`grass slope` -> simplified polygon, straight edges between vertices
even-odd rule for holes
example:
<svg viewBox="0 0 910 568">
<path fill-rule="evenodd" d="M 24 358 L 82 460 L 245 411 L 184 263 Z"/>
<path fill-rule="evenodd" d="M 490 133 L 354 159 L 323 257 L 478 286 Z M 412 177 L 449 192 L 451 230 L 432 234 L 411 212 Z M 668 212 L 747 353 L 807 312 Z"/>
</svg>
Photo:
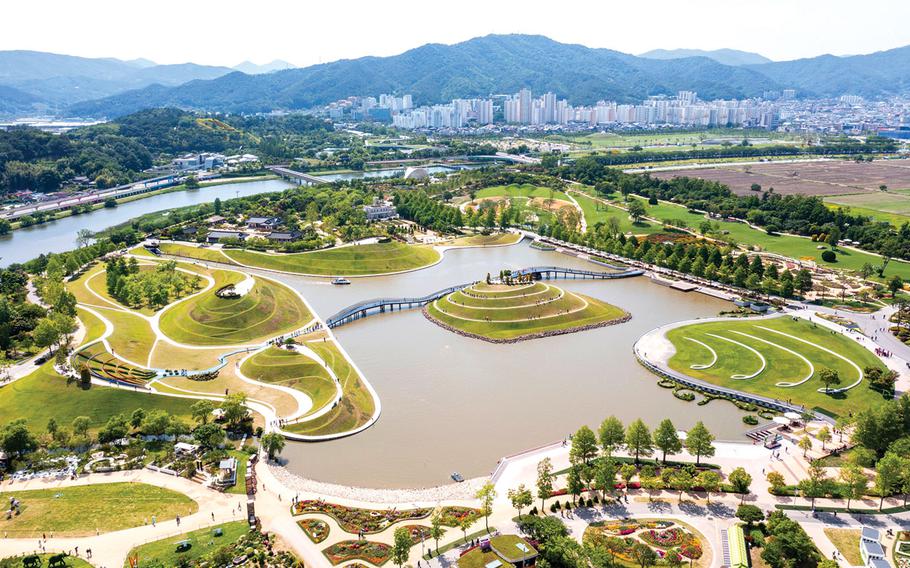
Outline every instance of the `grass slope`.
<svg viewBox="0 0 910 568">
<path fill-rule="evenodd" d="M 529 184 L 511 184 L 504 186 L 495 186 L 489 187 L 479 190 L 476 194 L 477 199 L 506 196 L 507 197 L 541 198 L 546 199 L 551 198 L 566 201 L 570 201 L 568 197 L 564 192 L 546 187 Z"/>
<path fill-rule="evenodd" d="M 222 546 L 232 543 L 249 531 L 249 525 L 244 521 L 236 521 L 181 534 L 175 536 L 141 545 L 132 549 L 128 556 L 138 555 L 142 565 L 179 566 L 181 562 L 192 562 L 210 554 Z M 176 552 L 177 543 L 187 540 L 191 542 L 191 548 L 184 552 Z M 215 529 L 221 529 L 223 533 L 220 537 L 214 535 Z M 128 561 L 124 563 L 124 568 L 129 568 Z"/>
<path fill-rule="evenodd" d="M 777 330 L 827 348 L 850 359 L 862 368 L 869 366 L 883 367 L 880 361 L 870 352 L 848 338 L 803 320 L 794 321 L 787 316 L 759 321 L 732 319 L 728 321 L 698 323 L 671 330 L 666 334 L 678 352 L 669 360 L 669 366 L 679 372 L 718 385 L 795 403 L 822 410 L 834 416 L 860 410 L 882 402 L 882 395 L 868 388 L 868 380 L 842 394 L 827 394 L 816 390 L 824 386 L 817 377 L 821 369 L 827 367 L 839 371 L 842 388 L 856 381 L 857 372 L 851 365 L 829 353 L 791 338 L 758 328 L 758 325 Z M 802 385 L 791 387 L 781 387 L 774 384 L 781 381 L 797 382 L 808 376 L 809 368 L 803 360 L 777 347 L 737 334 L 732 331 L 739 331 L 789 349 L 806 357 L 816 367 L 813 376 Z M 735 374 L 750 374 L 761 368 L 761 362 L 755 354 L 737 345 L 712 337 L 708 333 L 726 337 L 751 347 L 763 355 L 767 363 L 766 369 L 754 378 L 741 380 L 730 378 Z M 695 339 L 710 346 L 718 355 L 717 363 L 706 369 L 692 369 L 691 365 L 708 364 L 712 358 L 711 354 L 703 347 L 685 338 Z"/>
<path fill-rule="evenodd" d="M 158 522 L 174 519 L 176 515 L 185 516 L 198 511 L 198 504 L 187 496 L 171 490 L 140 483 L 110 483 L 59 488 L 4 492 L 3 499 L 14 497 L 22 501 L 22 514 L 10 520 L 0 517 L 0 530 L 14 538 L 35 537 L 47 532 L 59 537 L 92 535 L 97 530 L 108 532 L 140 526 L 155 516 Z"/>
<path fill-rule="evenodd" d="M 98 309 L 99 313 L 114 325 L 114 331 L 108 340 L 115 354 L 140 365 L 146 365 L 149 354 L 157 338 L 148 321 L 138 316 L 127 312 L 110 309 Z"/>
<path fill-rule="evenodd" d="M 241 367 L 241 372 L 248 377 L 262 382 L 276 384 L 296 389 L 308 395 L 314 403 L 311 412 L 317 411 L 334 398 L 336 391 L 334 383 L 326 370 L 316 362 L 309 358 L 296 352 L 272 347 L 247 359 Z"/>
<path fill-rule="evenodd" d="M 241 264 L 261 268 L 297 273 L 331 276 L 338 275 L 346 275 L 350 276 L 389 273 L 415 269 L 431 265 L 439 260 L 440 254 L 432 248 L 394 242 L 348 246 L 304 253 L 282 254 L 272 254 L 233 249 L 224 251 L 230 258 Z"/>
<path fill-rule="evenodd" d="M 80 558 L 70 556 L 64 559 L 64 566 L 67 568 L 92 568 L 92 565 Z M 21 556 L 17 557 L 0 558 L 0 568 L 21 568 L 23 565 Z M 52 553 L 38 555 L 40 559 L 42 567 L 47 566 L 51 557 L 56 555 Z"/>
<path fill-rule="evenodd" d="M 223 254 L 219 249 L 203 248 L 172 243 L 160 243 L 159 249 L 162 253 L 175 256 L 186 257 L 199 260 L 232 264 L 232 261 Z"/>
</svg>

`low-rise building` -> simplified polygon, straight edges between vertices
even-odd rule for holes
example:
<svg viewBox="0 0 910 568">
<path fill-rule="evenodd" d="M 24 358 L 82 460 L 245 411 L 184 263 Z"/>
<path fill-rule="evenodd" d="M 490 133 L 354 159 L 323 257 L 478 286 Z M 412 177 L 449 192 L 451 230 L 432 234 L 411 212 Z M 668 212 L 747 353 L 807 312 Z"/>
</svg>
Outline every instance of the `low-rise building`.
<svg viewBox="0 0 910 568">
<path fill-rule="evenodd" d="M 267 237 L 270 240 L 276 242 L 289 242 L 297 240 L 300 238 L 301 234 L 299 231 L 273 231 L 268 234 Z"/>
<path fill-rule="evenodd" d="M 206 241 L 210 243 L 217 243 L 227 239 L 238 239 L 242 241 L 246 239 L 246 234 L 239 231 L 226 231 L 214 230 L 207 233 Z"/>
<path fill-rule="evenodd" d="M 279 217 L 250 217 L 246 223 L 247 227 L 251 229 L 268 229 L 270 230 L 278 227 L 282 223 Z"/>
<path fill-rule="evenodd" d="M 367 222 L 397 218 L 398 216 L 395 206 L 388 202 L 375 201 L 372 205 L 367 205 L 363 207 Z"/>
</svg>

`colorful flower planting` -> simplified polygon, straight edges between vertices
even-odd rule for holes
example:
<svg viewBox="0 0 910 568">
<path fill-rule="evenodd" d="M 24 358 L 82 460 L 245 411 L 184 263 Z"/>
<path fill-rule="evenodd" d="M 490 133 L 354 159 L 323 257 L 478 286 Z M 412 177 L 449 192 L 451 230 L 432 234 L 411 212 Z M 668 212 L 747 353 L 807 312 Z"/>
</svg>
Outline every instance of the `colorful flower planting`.
<svg viewBox="0 0 910 568">
<path fill-rule="evenodd" d="M 685 539 L 685 532 L 678 528 L 672 528 L 662 531 L 656 531 L 652 529 L 639 533 L 638 537 L 646 543 L 654 547 L 659 547 L 664 549 L 682 545 Z"/>
<path fill-rule="evenodd" d="M 586 529 L 582 540 L 587 544 L 594 545 L 605 543 L 607 539 L 619 537 L 625 548 L 616 552 L 618 557 L 626 565 L 635 565 L 631 553 L 634 544 L 644 543 L 652 548 L 659 558 L 658 566 L 667 565 L 669 558 L 679 556 L 693 561 L 702 558 L 703 552 L 700 537 L 695 535 L 693 530 L 670 521 L 645 519 L 639 520 L 626 519 L 622 520 L 591 523 Z"/>
<path fill-rule="evenodd" d="M 430 527 L 421 525 L 406 525 L 405 527 L 408 531 L 413 544 L 418 544 L 422 541 L 429 540 L 431 539 L 431 531 Z"/>
<path fill-rule="evenodd" d="M 305 519 L 298 521 L 298 524 L 311 541 L 317 544 L 323 542 L 328 537 L 330 530 L 328 523 L 318 519 Z"/>
<path fill-rule="evenodd" d="M 323 553 L 333 566 L 352 560 L 361 560 L 377 566 L 385 564 L 391 558 L 391 546 L 382 543 L 363 540 L 347 540 L 336 543 L 325 549 Z"/>
<path fill-rule="evenodd" d="M 475 520 L 481 515 L 479 510 L 466 507 L 456 506 L 447 506 L 442 508 L 440 513 L 441 517 L 441 524 L 451 527 L 457 527 L 463 519 L 468 518 Z"/>
<path fill-rule="evenodd" d="M 366 534 L 372 534 L 380 532 L 395 523 L 403 521 L 421 519 L 430 515 L 431 509 L 425 508 L 402 510 L 393 509 L 383 510 L 373 510 L 347 507 L 315 500 L 304 500 L 296 503 L 292 508 L 293 514 L 318 513 L 328 515 L 334 519 L 344 531 L 353 534 L 358 534 L 361 530 Z"/>
</svg>

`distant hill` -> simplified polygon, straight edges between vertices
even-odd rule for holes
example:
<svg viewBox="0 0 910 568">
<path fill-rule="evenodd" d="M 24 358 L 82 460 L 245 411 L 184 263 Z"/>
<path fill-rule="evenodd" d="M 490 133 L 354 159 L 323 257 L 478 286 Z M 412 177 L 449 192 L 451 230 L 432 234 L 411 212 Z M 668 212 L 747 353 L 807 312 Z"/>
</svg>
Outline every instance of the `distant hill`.
<svg viewBox="0 0 910 568">
<path fill-rule="evenodd" d="M 273 72 L 296 68 L 296 66 L 286 61 L 276 59 L 266 64 L 258 65 L 249 61 L 245 61 L 233 67 L 233 69 L 250 75 L 270 73 Z"/>
<path fill-rule="evenodd" d="M 737 66 L 768 63 L 773 61 L 757 53 L 731 49 L 706 50 L 694 49 L 655 49 L 639 55 L 639 57 L 650 59 L 669 60 L 686 58 L 691 57 L 706 57 L 724 65 Z"/>
<path fill-rule="evenodd" d="M 556 42 L 542 36 L 520 35 L 491 35 L 452 45 L 428 44 L 391 57 L 366 57 L 253 76 L 235 72 L 209 81 L 193 81 L 175 88 L 155 86 L 73 106 L 70 113 L 89 116 L 119 116 L 144 108 L 167 106 L 234 112 L 265 112 L 277 109 L 299 109 L 325 103 L 352 95 L 375 95 L 385 92 L 412 93 L 417 104 L 438 102 L 457 97 L 485 96 L 494 93 L 512 93 L 526 86 L 537 92 L 552 91 L 576 104 L 591 104 L 602 98 L 634 103 L 649 95 L 672 94 L 683 89 L 696 89 L 705 98 L 750 96 L 778 87 L 773 81 L 753 70 L 722 65 L 705 58 L 664 61 L 641 58 L 615 51 Z"/>
<path fill-rule="evenodd" d="M 175 65 L 157 65 L 150 61 L 141 59 L 126 61 L 110 58 L 88 58 L 41 52 L 40 51 L 0 51 L 0 84 L 28 93 L 49 105 L 67 105 L 84 100 L 95 99 L 156 83 L 168 86 L 174 86 L 196 79 L 212 79 L 230 72 L 229 68 L 198 65 L 190 63 Z"/>
<path fill-rule="evenodd" d="M 37 113 L 44 110 L 41 99 L 18 89 L 8 86 L 0 85 L 0 116 L 11 116 L 25 114 Z"/>
</svg>

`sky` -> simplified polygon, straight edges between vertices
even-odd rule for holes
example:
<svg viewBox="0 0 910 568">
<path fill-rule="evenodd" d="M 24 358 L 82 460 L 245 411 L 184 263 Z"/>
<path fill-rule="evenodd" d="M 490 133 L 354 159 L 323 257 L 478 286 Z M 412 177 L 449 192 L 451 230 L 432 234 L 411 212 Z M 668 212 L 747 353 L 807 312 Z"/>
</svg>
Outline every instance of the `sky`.
<svg viewBox="0 0 910 568">
<path fill-rule="evenodd" d="M 722 0 L 558 0 L 395 0 L 382 2 L 357 0 L 328 2 L 321 0 L 157 0 L 147 3 L 128 0 L 8 0 L 0 4 L 0 50 L 25 49 L 91 57 L 147 58 L 159 63 L 194 63 L 233 66 L 247 59 L 260 64 L 279 58 L 300 66 L 368 55 L 391 56 L 426 43 L 455 43 L 482 35 L 512 33 L 542 34 L 562 42 L 607 48 L 635 54 L 657 48 L 739 49 L 757 52 L 777 61 L 827 54 L 839 55 L 868 53 L 910 44 L 910 0 Z"/>
</svg>

